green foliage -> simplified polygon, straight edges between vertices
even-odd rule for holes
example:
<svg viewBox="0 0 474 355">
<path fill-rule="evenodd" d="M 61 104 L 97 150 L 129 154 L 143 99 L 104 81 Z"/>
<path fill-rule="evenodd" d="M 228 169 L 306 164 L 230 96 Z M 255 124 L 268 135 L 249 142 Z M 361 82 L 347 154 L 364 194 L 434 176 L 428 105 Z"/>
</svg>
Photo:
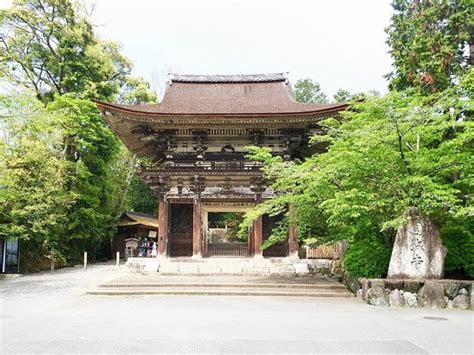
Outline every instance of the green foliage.
<svg viewBox="0 0 474 355">
<path fill-rule="evenodd" d="M 390 256 L 390 250 L 378 236 L 370 236 L 359 240 L 350 246 L 344 256 L 344 269 L 353 277 L 358 277 L 377 278 L 384 277 L 387 272 Z"/>
<path fill-rule="evenodd" d="M 136 212 L 146 213 L 155 216 L 157 215 L 156 200 L 152 192 L 146 184 L 138 177 L 134 176 L 132 179 L 128 195 L 128 204 L 130 207 L 130 209 Z"/>
<path fill-rule="evenodd" d="M 0 77 L 4 77 L 12 83 L 33 89 L 40 100 L 46 103 L 52 100 L 54 95 L 73 93 L 79 98 L 113 100 L 117 94 L 127 102 L 133 101 L 141 103 L 157 99 L 150 91 L 142 79 L 129 77 L 132 66 L 131 62 L 120 53 L 121 47 L 116 42 L 100 41 L 95 37 L 92 25 L 86 15 L 84 9 L 67 0 L 15 0 L 11 8 L 0 11 L 0 26 L 2 33 L 0 40 Z"/>
<path fill-rule="evenodd" d="M 294 213 L 288 216 L 289 222 L 297 224 L 300 238 L 315 237 L 324 242 L 346 239 L 353 244 L 370 236 L 383 240 L 387 246 L 393 241 L 398 226 L 403 223 L 403 213 L 409 206 L 416 206 L 425 214 L 433 218 L 438 226 L 442 227 L 449 223 L 462 223 L 472 212 L 471 192 L 473 185 L 474 167 L 472 143 L 474 138 L 473 122 L 466 118 L 472 115 L 472 101 L 468 100 L 473 84 L 471 71 L 455 89 L 431 96 L 421 96 L 406 92 L 393 92 L 383 97 L 369 97 L 363 102 L 356 103 L 338 119 L 330 118 L 321 122 L 327 134 L 313 137 L 313 143 L 330 142 L 328 152 L 310 157 L 303 162 L 286 162 L 277 157 L 273 157 L 266 148 L 254 148 L 250 150 L 250 158 L 264 163 L 264 175 L 272 184 L 276 197 L 246 214 L 243 225 L 248 227 L 257 216 L 292 205 Z"/>
<path fill-rule="evenodd" d="M 454 276 L 458 276 L 474 278 L 474 235 L 465 226 L 452 223 L 444 227 L 441 231 L 441 235 L 444 245 L 447 249 L 447 253 L 445 261 L 445 274 L 447 277 Z"/>
<path fill-rule="evenodd" d="M 137 163 L 105 124 L 91 99 L 116 100 L 133 105 L 156 101 L 156 96 L 142 78 L 129 76 L 132 63 L 120 53 L 121 47 L 117 43 L 98 40 L 83 8 L 67 0 L 15 0 L 11 8 L 0 11 L 0 26 L 3 34 L 0 40 L 0 76 L 12 84 L 32 89 L 39 102 L 27 96 L 17 97 L 2 96 L 0 104 L 0 236 L 11 238 L 21 238 L 31 256 L 41 266 L 46 255 L 53 250 L 58 259 L 78 259 L 83 251 L 88 250 L 92 258 L 102 242 L 114 235 L 116 221 L 125 210 L 132 208 L 152 213 L 155 207 L 152 195 L 139 180 L 133 178 Z"/>
<path fill-rule="evenodd" d="M 472 9 L 472 1 L 468 0 L 451 1 L 451 0 L 424 1 L 414 0 L 394 0 L 392 4 L 394 11 L 390 25 L 386 30 L 389 36 L 388 43 L 391 48 L 390 52 L 394 60 L 394 71 L 388 75 L 391 89 L 402 90 L 412 87 L 426 94 L 441 91 L 456 83 L 458 79 L 466 69 L 469 61 L 469 43 L 473 44 L 474 22 L 474 13 Z"/>
<path fill-rule="evenodd" d="M 0 96 L 0 238 L 17 238 L 38 241 L 37 246 L 53 250 L 59 247 L 62 232 L 67 221 L 67 212 L 72 206 L 76 197 L 75 193 L 66 189 L 68 182 L 67 171 L 71 168 L 71 164 L 62 158 L 62 135 L 55 122 L 60 118 L 55 115 L 48 115 L 37 101 L 26 96 L 13 99 L 8 97 Z"/>
<path fill-rule="evenodd" d="M 352 95 L 348 90 L 340 89 L 333 95 L 334 102 L 347 102 L 351 100 L 352 99 Z"/>
<path fill-rule="evenodd" d="M 299 79 L 294 86 L 294 97 L 298 102 L 309 103 L 327 103 L 327 97 L 321 89 L 320 84 L 310 79 Z"/>
</svg>

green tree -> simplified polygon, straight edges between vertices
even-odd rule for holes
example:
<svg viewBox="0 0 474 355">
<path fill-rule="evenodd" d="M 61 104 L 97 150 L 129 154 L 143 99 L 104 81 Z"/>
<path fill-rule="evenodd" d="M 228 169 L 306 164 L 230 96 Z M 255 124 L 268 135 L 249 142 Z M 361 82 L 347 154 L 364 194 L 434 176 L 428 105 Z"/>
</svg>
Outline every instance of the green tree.
<svg viewBox="0 0 474 355">
<path fill-rule="evenodd" d="M 149 187 L 138 177 L 134 176 L 131 182 L 130 189 L 128 196 L 128 205 L 130 209 L 136 212 L 146 213 L 155 216 L 157 215 L 156 199 Z"/>
<path fill-rule="evenodd" d="M 16 169 L 9 161 L 15 161 L 15 156 L 4 155 L 2 160 L 6 170 L 0 182 L 0 190 L 8 194 L 8 201 L 0 215 L 0 224 L 3 228 L 2 234 L 25 239 L 24 247 L 34 250 L 55 250 L 58 257 L 78 258 L 85 249 L 93 257 L 101 242 L 113 236 L 118 217 L 127 209 L 131 209 L 131 202 L 143 196 L 130 196 L 136 189 L 130 188 L 137 160 L 129 153 L 105 124 L 91 99 L 111 100 L 132 104 L 148 103 L 156 100 L 156 96 L 142 78 L 129 76 L 133 64 L 120 53 L 121 47 L 117 43 L 101 41 L 95 37 L 92 25 L 83 10 L 68 0 L 15 0 L 11 8 L 0 11 L 0 23 L 2 34 L 0 41 L 0 75 L 12 84 L 32 90 L 38 100 L 47 108 L 40 110 L 32 99 L 26 104 L 23 99 L 4 98 L 9 107 L 19 107 L 16 122 L 29 122 L 29 117 L 38 117 L 30 123 L 19 126 L 22 139 L 15 139 L 4 145 L 6 152 L 39 146 L 36 150 L 29 152 L 32 168 L 22 165 L 27 170 Z M 26 200 L 22 191 L 49 191 L 46 184 L 53 170 L 62 175 L 50 178 L 58 180 L 48 195 L 53 204 L 57 204 L 57 217 L 46 205 L 42 212 L 50 214 L 55 226 L 44 224 L 49 220 L 41 214 L 30 213 L 24 220 L 12 219 L 12 213 L 19 215 L 29 210 L 24 206 L 35 206 L 36 200 Z M 20 173 L 30 177 L 18 185 L 22 190 L 14 189 L 16 173 L 21 178 Z M 46 151 L 52 159 L 42 161 L 42 157 L 34 153 Z M 38 159 L 37 166 L 45 176 L 33 170 L 33 159 Z M 30 107 L 35 106 L 34 114 L 19 115 Z M 37 227 L 31 227 L 26 223 L 44 225 L 40 235 Z M 37 139 L 28 134 L 29 129 L 37 133 Z M 8 122 L 9 130 L 18 125 Z M 49 132 L 54 132 L 54 140 L 48 136 Z M 38 123 L 43 118 L 44 124 Z"/>
<path fill-rule="evenodd" d="M 294 96 L 296 101 L 306 103 L 327 103 L 327 97 L 321 89 L 320 84 L 316 82 L 311 79 L 299 79 L 294 86 Z"/>
<path fill-rule="evenodd" d="M 52 100 L 54 95 L 73 93 L 79 98 L 113 100 L 119 92 L 130 101 L 127 92 L 138 91 L 136 99 L 142 98 L 146 103 L 152 99 L 154 94 L 148 91 L 142 79 L 129 77 L 132 66 L 131 62 L 120 53 L 121 47 L 117 43 L 98 40 L 94 35 L 93 27 L 82 8 L 67 0 L 15 0 L 11 8 L 0 11 L 0 27 L 2 34 L 0 38 L 0 75 L 12 83 L 33 89 L 40 100 L 46 103 Z"/>
<path fill-rule="evenodd" d="M 391 89 L 402 90 L 412 86 L 424 93 L 440 92 L 456 82 L 466 69 L 469 61 L 469 44 L 473 45 L 474 21 L 474 15 L 472 1 L 466 0 L 453 1 L 449 0 L 394 0 L 392 4 L 394 11 L 390 25 L 387 29 L 390 52 L 394 61 L 394 71 L 388 74 Z"/>
<path fill-rule="evenodd" d="M 67 191 L 66 187 L 68 183 L 67 171 L 71 168 L 70 163 L 64 159 L 62 150 L 63 138 L 57 123 L 61 118 L 57 116 L 46 112 L 39 102 L 26 96 L 14 98 L 0 96 L 0 238 L 18 238 L 31 241 L 39 251 L 58 250 L 62 241 L 61 237 L 64 231 L 64 227 L 67 223 L 68 210 L 72 207 L 77 196 L 73 191 Z"/>
<path fill-rule="evenodd" d="M 347 90 L 343 89 L 339 89 L 333 96 L 334 101 L 337 102 L 347 102 L 351 100 L 352 98 L 352 94 Z"/>
<path fill-rule="evenodd" d="M 368 238 L 377 238 L 390 248 L 398 226 L 404 222 L 401 215 L 410 206 L 417 206 L 425 214 L 431 217 L 440 228 L 451 222 L 465 226 L 472 211 L 471 193 L 473 186 L 474 167 L 472 143 L 474 139 L 473 121 L 465 119 L 472 114 L 472 101 L 466 100 L 472 91 L 474 78 L 472 70 L 457 87 L 437 95 L 425 96 L 394 92 L 382 98 L 368 97 L 364 102 L 354 103 L 352 109 L 342 113 L 342 119 L 329 118 L 320 123 L 326 128 L 327 135 L 313 137 L 313 141 L 330 143 L 329 149 L 323 154 L 313 156 L 301 163 L 284 161 L 279 157 L 272 157 L 268 149 L 252 148 L 250 158 L 264 162 L 264 173 L 277 195 L 246 215 L 242 228 L 246 228 L 257 215 L 285 209 L 288 204 L 292 204 L 294 213 L 286 217 L 297 225 L 299 233 L 303 238 L 310 236 L 317 238 L 322 242 L 345 239 L 352 244 Z M 362 265 L 367 270 L 376 270 L 367 265 Z M 377 265 L 384 265 L 377 259 Z"/>
</svg>

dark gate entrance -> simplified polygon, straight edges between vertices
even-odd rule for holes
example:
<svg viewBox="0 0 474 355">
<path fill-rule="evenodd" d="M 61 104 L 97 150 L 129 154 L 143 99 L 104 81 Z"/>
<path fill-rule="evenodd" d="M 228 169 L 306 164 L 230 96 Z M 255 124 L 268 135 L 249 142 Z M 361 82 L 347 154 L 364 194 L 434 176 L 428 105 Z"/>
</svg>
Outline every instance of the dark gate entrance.
<svg viewBox="0 0 474 355">
<path fill-rule="evenodd" d="M 271 246 L 263 251 L 263 257 L 284 257 L 288 256 L 289 248 L 288 239 L 277 243 Z M 277 223 L 282 220 L 282 216 L 274 216 L 262 215 L 262 237 L 263 241 L 267 240 L 270 237 L 272 229 L 277 226 Z"/>
<path fill-rule="evenodd" d="M 185 204 L 171 204 L 170 209 L 170 218 L 169 241 L 169 247 L 168 252 L 170 257 L 191 256 L 193 255 L 193 205 L 187 203 Z"/>
</svg>

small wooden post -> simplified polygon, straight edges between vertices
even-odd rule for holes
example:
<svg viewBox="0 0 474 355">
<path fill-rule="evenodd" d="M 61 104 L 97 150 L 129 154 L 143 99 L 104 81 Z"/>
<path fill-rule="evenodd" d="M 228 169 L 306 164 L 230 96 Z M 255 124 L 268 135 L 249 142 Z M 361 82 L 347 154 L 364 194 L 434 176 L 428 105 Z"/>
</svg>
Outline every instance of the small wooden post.
<svg viewBox="0 0 474 355">
<path fill-rule="evenodd" d="M 55 260 L 54 259 L 54 255 L 53 251 L 50 251 L 50 270 L 53 271 L 54 271 L 55 266 L 54 264 Z"/>
<path fill-rule="evenodd" d="M 87 251 L 85 251 L 84 254 L 84 272 L 87 268 Z"/>
<path fill-rule="evenodd" d="M 119 268 L 120 266 L 120 253 L 118 250 L 116 253 L 116 267 Z"/>
</svg>

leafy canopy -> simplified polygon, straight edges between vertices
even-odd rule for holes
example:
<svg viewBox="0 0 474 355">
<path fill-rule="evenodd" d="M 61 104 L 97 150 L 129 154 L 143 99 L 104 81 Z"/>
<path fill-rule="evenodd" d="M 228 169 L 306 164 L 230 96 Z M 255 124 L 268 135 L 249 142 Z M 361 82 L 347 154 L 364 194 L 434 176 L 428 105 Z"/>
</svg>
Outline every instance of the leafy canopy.
<svg viewBox="0 0 474 355">
<path fill-rule="evenodd" d="M 88 99 L 114 100 L 120 90 L 126 102 L 132 100 L 127 93 L 137 91 L 134 99 L 142 103 L 156 100 L 156 95 L 152 93 L 140 78 L 129 78 L 133 63 L 120 53 L 121 46 L 114 42 L 98 40 L 94 34 L 92 25 L 87 17 L 84 9 L 68 0 L 15 0 L 11 8 L 0 10 L 0 27 L 2 34 L 0 38 L 0 77 L 6 78 L 10 83 L 33 89 L 40 100 L 44 102 L 52 101 L 54 95 L 73 93 L 78 97 Z"/>
<path fill-rule="evenodd" d="M 327 103 L 327 98 L 325 94 L 321 89 L 320 84 L 310 79 L 299 79 L 294 86 L 294 97 L 296 101 L 306 103 Z"/>
<path fill-rule="evenodd" d="M 390 89 L 401 90 L 412 87 L 425 94 L 439 92 L 457 83 L 459 79 L 472 63 L 472 53 L 469 53 L 469 43 L 472 47 L 474 40 L 474 13 L 471 0 L 394 0 L 392 4 L 394 11 L 390 24 L 386 31 L 388 35 L 388 42 L 393 60 L 394 70 L 386 76 L 390 79 Z"/>
</svg>

